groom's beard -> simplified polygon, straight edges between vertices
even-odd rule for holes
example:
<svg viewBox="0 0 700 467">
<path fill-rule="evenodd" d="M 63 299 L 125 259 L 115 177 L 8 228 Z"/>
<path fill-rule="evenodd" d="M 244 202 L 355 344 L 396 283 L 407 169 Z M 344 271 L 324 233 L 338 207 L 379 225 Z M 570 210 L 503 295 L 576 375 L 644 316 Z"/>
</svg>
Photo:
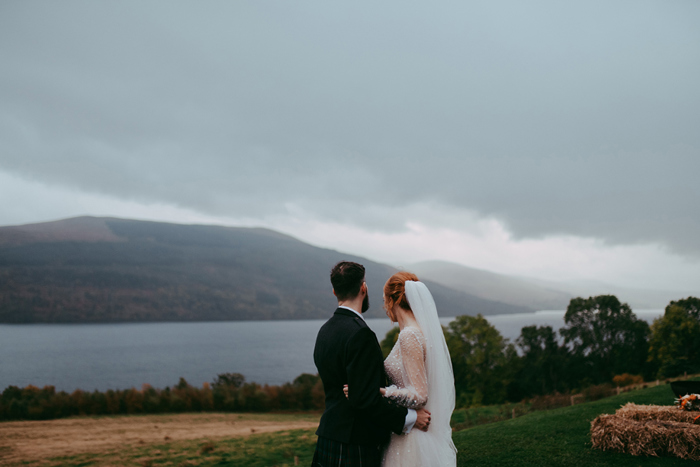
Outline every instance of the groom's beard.
<svg viewBox="0 0 700 467">
<path fill-rule="evenodd" d="M 361 313 L 365 313 L 369 308 L 369 300 L 368 295 L 366 295 L 363 300 Z"/>
</svg>

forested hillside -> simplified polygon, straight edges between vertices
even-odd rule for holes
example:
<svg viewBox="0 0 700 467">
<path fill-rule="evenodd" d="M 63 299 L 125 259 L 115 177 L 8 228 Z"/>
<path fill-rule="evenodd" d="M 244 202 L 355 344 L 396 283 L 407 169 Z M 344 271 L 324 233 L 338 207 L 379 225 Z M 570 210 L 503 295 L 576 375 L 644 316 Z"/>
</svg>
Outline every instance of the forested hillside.
<svg viewBox="0 0 700 467">
<path fill-rule="evenodd" d="M 307 319 L 326 318 L 336 306 L 329 281 L 329 270 L 338 260 L 359 261 L 366 266 L 371 306 L 369 317 L 383 317 L 381 290 L 384 283 L 394 270 L 389 266 L 332 250 L 314 247 L 288 236 L 266 229 L 174 224 L 106 218 L 83 217 L 48 223 L 0 228 L 0 323 L 45 323 Z M 531 309 L 483 299 L 427 281 L 442 316 L 527 312 Z"/>
</svg>

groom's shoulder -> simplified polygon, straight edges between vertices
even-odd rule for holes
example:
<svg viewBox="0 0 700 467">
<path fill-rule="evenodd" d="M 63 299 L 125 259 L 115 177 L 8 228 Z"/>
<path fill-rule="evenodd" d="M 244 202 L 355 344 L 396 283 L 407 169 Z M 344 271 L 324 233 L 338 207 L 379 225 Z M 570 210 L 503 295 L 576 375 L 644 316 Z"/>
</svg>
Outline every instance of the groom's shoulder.
<svg viewBox="0 0 700 467">
<path fill-rule="evenodd" d="M 344 348 L 344 346 L 349 345 L 364 347 L 373 342 L 377 342 L 376 336 L 362 318 L 356 315 L 351 316 L 344 313 L 336 313 L 320 328 L 317 340 L 317 345 L 321 342 L 334 348 Z"/>
<path fill-rule="evenodd" d="M 333 316 L 327 321 L 326 326 L 341 327 L 350 331 L 359 331 L 365 329 L 371 331 L 371 330 L 363 319 L 352 312 L 340 308 L 335 311 Z"/>
</svg>

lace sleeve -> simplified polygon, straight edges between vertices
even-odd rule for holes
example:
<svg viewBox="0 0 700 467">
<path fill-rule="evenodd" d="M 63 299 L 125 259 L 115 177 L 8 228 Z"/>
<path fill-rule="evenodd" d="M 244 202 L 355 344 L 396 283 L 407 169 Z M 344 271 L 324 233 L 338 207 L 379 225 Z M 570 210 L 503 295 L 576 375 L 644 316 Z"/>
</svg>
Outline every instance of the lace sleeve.
<svg viewBox="0 0 700 467">
<path fill-rule="evenodd" d="M 428 385 L 425 364 L 425 352 L 424 339 L 420 331 L 410 328 L 406 328 L 399 334 L 398 344 L 400 347 L 402 367 L 402 377 L 405 387 L 401 389 L 395 385 L 390 386 L 386 388 L 385 396 L 401 406 L 413 409 L 418 409 L 423 407 L 427 403 L 428 397 Z"/>
</svg>

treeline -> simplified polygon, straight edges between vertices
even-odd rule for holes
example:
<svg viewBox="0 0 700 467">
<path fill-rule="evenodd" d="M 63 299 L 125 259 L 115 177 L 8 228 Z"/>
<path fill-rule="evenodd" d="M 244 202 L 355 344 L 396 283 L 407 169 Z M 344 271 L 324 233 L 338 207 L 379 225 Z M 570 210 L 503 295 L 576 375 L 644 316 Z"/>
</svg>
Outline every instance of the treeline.
<svg viewBox="0 0 700 467">
<path fill-rule="evenodd" d="M 565 315 L 565 326 L 555 332 L 551 326 L 526 326 L 513 344 L 509 342 L 482 316 L 459 316 L 444 329 L 454 371 L 458 408 L 529 400 L 536 406 L 538 400 L 545 406 L 561 394 L 588 393 L 587 400 L 598 399 L 610 384 L 618 386 L 700 372 L 700 299 L 692 297 L 670 302 L 663 315 L 650 325 L 635 316 L 630 307 L 610 294 L 595 297 L 571 299 Z M 49 419 L 78 415 L 150 414 L 201 411 L 247 412 L 319 410 L 324 409 L 324 391 L 319 376 L 302 374 L 292 382 L 277 386 L 247 383 L 242 375 L 235 373 L 219 374 L 212 384 L 205 383 L 202 388 L 193 387 L 182 378 L 174 388 L 155 389 L 145 384 L 141 390 L 133 389 L 86 392 L 79 390 L 72 393 L 58 392 L 51 385 L 41 389 L 31 386 L 20 388 L 11 385 L 0 395 L 0 420 Z M 392 328 L 381 343 L 382 350 L 388 354 L 397 338 L 399 328 Z"/>
<path fill-rule="evenodd" d="M 183 377 L 174 388 L 157 389 L 145 384 L 141 390 L 133 389 L 86 392 L 78 389 L 71 394 L 63 391 L 57 392 L 53 386 L 47 386 L 41 389 L 33 386 L 22 388 L 11 386 L 5 389 L 0 396 L 0 420 L 45 420 L 81 415 L 154 414 L 211 411 L 238 412 L 291 411 L 321 410 L 324 406 L 324 392 L 319 376 L 302 374 L 292 382 L 277 386 L 246 383 L 244 376 L 236 373 L 219 374 L 212 384 L 206 383 L 200 388 L 191 386 Z"/>
<path fill-rule="evenodd" d="M 580 392 L 586 388 L 608 383 L 619 386 L 629 383 L 674 377 L 678 375 L 700 373 L 700 299 L 692 297 L 670 302 L 663 315 L 655 320 L 651 326 L 637 317 L 626 303 L 621 303 L 614 295 L 603 295 L 595 297 L 571 299 L 565 315 L 565 325 L 557 332 L 550 326 L 530 326 L 522 328 L 521 333 L 514 343 L 510 343 L 482 316 L 460 316 L 444 329 L 453 364 L 458 407 L 519 401 L 541 395 Z M 389 346 L 392 336 L 388 335 L 383 344 L 384 349 Z"/>
</svg>

